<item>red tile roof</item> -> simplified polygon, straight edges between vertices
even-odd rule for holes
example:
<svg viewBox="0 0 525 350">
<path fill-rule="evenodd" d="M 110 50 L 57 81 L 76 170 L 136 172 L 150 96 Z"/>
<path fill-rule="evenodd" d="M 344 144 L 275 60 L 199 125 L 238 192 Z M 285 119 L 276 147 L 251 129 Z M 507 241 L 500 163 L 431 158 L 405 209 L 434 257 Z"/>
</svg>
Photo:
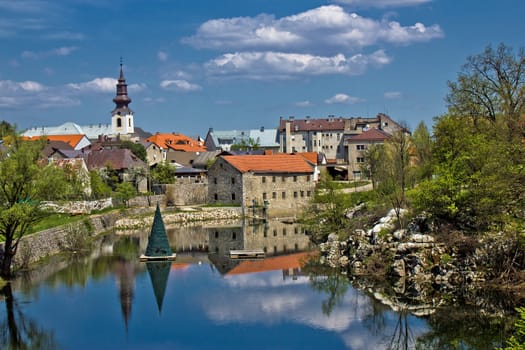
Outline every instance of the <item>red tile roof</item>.
<svg viewBox="0 0 525 350">
<path fill-rule="evenodd" d="M 231 156 L 223 156 L 222 158 L 242 173 L 248 172 L 265 173 L 312 173 L 313 169 L 303 157 L 298 155 L 284 154 L 274 154 L 272 155 L 253 155 Z"/>
<path fill-rule="evenodd" d="M 281 256 L 270 257 L 259 260 L 245 260 L 228 272 L 227 275 L 232 275 L 278 270 L 286 269 L 301 268 L 310 256 L 314 256 L 315 252 L 302 252 Z"/>
<path fill-rule="evenodd" d="M 378 129 L 372 128 L 365 131 L 360 134 L 351 137 L 346 141 L 349 143 L 356 141 L 384 141 L 390 138 L 391 136 L 390 134 Z"/>
<path fill-rule="evenodd" d="M 38 136 L 28 137 L 27 139 L 33 140 L 37 140 L 41 138 L 46 138 L 47 140 L 54 141 L 61 141 L 67 143 L 72 147 L 75 148 L 79 143 L 85 136 L 86 135 L 78 134 L 72 134 L 70 135 L 52 135 Z"/>
<path fill-rule="evenodd" d="M 316 165 L 318 164 L 318 160 L 319 154 L 316 152 L 297 152 L 299 153 L 294 153 L 296 154 L 303 157 L 309 162 L 312 164 Z"/>
<path fill-rule="evenodd" d="M 182 134 L 176 133 L 158 133 L 146 139 L 146 142 L 150 142 L 155 144 L 159 147 L 166 148 L 170 148 L 174 150 L 180 151 L 191 152 L 205 152 L 206 148 L 203 142 L 193 139 Z"/>
</svg>

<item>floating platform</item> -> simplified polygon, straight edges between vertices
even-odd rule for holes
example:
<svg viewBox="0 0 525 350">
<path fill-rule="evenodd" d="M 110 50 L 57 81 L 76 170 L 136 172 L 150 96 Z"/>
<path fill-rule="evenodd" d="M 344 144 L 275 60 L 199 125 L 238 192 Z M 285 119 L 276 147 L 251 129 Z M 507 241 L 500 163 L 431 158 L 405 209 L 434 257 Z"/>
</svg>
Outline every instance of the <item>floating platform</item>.
<svg viewBox="0 0 525 350">
<path fill-rule="evenodd" d="M 171 261 L 176 259 L 176 255 L 174 252 L 173 254 L 164 256 L 151 256 L 141 255 L 139 259 L 141 261 Z"/>
<path fill-rule="evenodd" d="M 262 250 L 230 250 L 229 255 L 231 259 L 264 259 L 265 257 L 265 252 Z"/>
</svg>

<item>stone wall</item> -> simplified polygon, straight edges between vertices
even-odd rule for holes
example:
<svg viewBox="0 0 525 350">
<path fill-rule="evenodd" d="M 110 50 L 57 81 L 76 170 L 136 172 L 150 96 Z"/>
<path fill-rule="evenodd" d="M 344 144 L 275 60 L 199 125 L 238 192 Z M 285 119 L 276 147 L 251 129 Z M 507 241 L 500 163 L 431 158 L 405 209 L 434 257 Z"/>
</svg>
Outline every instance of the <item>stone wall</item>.
<svg viewBox="0 0 525 350">
<path fill-rule="evenodd" d="M 180 206 L 204 204 L 207 202 L 208 190 L 207 178 L 205 182 L 195 182 L 195 179 L 191 178 L 179 178 L 175 184 L 166 184 L 166 190 L 167 204 L 172 205 Z"/>
</svg>

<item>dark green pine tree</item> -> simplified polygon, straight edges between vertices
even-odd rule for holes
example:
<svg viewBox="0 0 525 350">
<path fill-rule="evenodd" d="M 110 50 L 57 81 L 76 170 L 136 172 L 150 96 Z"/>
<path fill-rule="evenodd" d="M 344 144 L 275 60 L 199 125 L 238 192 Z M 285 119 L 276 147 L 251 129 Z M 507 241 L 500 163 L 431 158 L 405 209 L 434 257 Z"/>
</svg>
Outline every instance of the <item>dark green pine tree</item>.
<svg viewBox="0 0 525 350">
<path fill-rule="evenodd" d="M 156 257 L 169 256 L 173 255 L 168 239 L 163 221 L 158 203 L 157 205 L 155 215 L 145 254 L 146 257 Z"/>
</svg>

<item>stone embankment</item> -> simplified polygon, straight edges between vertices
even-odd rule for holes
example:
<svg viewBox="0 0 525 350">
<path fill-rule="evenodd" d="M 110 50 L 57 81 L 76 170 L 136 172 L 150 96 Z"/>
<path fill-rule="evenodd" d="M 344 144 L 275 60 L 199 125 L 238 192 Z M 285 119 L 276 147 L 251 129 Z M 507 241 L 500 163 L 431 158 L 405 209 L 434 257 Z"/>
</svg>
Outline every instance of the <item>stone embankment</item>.
<svg viewBox="0 0 525 350">
<path fill-rule="evenodd" d="M 193 224 L 196 222 L 216 222 L 220 221 L 222 223 L 239 220 L 242 217 L 241 208 L 232 207 L 234 208 L 188 208 L 182 211 L 173 213 L 163 213 L 162 215 L 165 225 L 171 225 L 175 224 L 183 226 Z M 152 214 L 147 216 L 129 217 L 122 218 L 116 221 L 115 226 L 116 230 L 130 230 L 151 227 L 153 220 Z"/>
</svg>

